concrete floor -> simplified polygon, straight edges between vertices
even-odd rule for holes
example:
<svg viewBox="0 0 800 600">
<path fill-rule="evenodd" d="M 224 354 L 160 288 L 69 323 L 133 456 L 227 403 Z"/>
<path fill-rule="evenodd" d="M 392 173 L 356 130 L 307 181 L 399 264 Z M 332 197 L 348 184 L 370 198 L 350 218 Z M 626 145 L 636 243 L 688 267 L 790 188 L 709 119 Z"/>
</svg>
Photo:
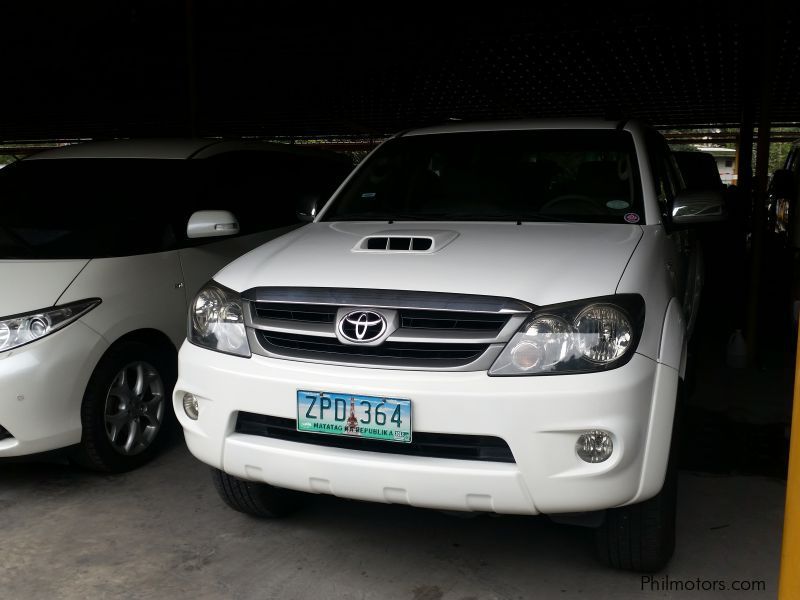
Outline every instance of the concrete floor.
<svg viewBox="0 0 800 600">
<path fill-rule="evenodd" d="M 651 591 L 637 575 L 606 570 L 594 562 L 588 529 L 554 525 L 544 518 L 484 516 L 466 519 L 406 506 L 368 504 L 329 497 L 310 497 L 303 511 L 285 520 L 260 521 L 229 510 L 215 495 L 206 467 L 193 459 L 178 438 L 155 462 L 135 472 L 116 476 L 99 476 L 51 461 L 0 463 L 0 598 L 213 598 L 458 600 L 552 598 L 728 598 L 725 592 L 710 593 Z M 736 598 L 772 598 L 776 596 L 785 482 L 761 476 L 719 476 L 682 471 L 681 480 L 677 554 L 660 579 L 681 580 L 765 580 L 765 591 L 735 594 Z"/>
</svg>

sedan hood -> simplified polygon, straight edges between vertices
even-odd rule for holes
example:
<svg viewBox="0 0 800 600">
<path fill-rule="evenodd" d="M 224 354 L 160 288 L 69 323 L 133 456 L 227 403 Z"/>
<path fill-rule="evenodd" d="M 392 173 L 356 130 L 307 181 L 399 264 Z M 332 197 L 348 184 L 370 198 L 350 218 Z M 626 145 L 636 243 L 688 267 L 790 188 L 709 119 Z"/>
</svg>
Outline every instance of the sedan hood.
<svg viewBox="0 0 800 600">
<path fill-rule="evenodd" d="M 417 222 L 396 224 L 355 222 L 323 223 L 310 224 L 260 247 L 228 265 L 215 278 L 219 283 L 239 292 L 255 287 L 270 286 L 353 288 L 430 291 L 501 296 L 543 305 L 614 293 L 624 269 L 643 233 L 638 225 L 571 223 L 475 223 Z M 401 236 L 405 250 L 385 250 L 385 238 L 391 235 Z M 408 244 L 409 239 L 430 239 L 419 244 Z M 381 238 L 368 244 L 370 237 Z"/>
<path fill-rule="evenodd" d="M 84 259 L 73 260 L 0 260 L 0 279 L 3 283 L 0 293 L 0 318 L 52 306 L 90 260 Z"/>
</svg>

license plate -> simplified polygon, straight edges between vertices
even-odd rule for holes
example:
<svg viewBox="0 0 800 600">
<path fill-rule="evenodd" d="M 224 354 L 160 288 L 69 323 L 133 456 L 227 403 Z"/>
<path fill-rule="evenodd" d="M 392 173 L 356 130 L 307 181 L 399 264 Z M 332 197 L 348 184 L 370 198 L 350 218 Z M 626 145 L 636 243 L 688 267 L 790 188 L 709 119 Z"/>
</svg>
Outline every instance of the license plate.
<svg viewBox="0 0 800 600">
<path fill-rule="evenodd" d="M 411 420 L 411 400 L 338 393 L 310 391 L 297 391 L 297 428 L 300 431 L 407 443 L 412 441 Z"/>
</svg>

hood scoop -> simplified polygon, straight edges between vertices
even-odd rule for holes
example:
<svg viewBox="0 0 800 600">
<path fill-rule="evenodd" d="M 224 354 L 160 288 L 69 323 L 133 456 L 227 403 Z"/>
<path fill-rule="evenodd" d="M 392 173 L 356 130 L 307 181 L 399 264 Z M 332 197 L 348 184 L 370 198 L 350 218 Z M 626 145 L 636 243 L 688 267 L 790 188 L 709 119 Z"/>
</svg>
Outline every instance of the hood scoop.
<svg viewBox="0 0 800 600">
<path fill-rule="evenodd" d="M 460 235 L 454 231 L 432 230 L 427 231 L 411 230 L 404 231 L 398 230 L 391 230 L 378 232 L 362 238 L 351 251 L 358 252 L 382 253 L 429 254 L 439 251 Z"/>
</svg>

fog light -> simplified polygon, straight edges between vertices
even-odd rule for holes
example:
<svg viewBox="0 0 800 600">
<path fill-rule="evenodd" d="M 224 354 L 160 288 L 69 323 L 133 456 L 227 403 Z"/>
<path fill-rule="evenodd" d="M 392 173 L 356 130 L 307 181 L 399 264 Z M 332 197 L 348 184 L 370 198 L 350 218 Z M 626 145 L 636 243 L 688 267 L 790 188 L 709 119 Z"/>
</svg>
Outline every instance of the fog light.
<svg viewBox="0 0 800 600">
<path fill-rule="evenodd" d="M 183 397 L 183 404 L 185 412 L 188 417 L 193 420 L 197 420 L 199 415 L 199 404 L 197 400 L 193 395 L 189 393 L 185 393 Z"/>
<path fill-rule="evenodd" d="M 583 461 L 591 463 L 599 463 L 608 459 L 611 455 L 613 451 L 613 444 L 611 436 L 608 432 L 597 430 L 593 430 L 580 435 L 576 443 L 576 451 L 578 455 Z"/>
</svg>

